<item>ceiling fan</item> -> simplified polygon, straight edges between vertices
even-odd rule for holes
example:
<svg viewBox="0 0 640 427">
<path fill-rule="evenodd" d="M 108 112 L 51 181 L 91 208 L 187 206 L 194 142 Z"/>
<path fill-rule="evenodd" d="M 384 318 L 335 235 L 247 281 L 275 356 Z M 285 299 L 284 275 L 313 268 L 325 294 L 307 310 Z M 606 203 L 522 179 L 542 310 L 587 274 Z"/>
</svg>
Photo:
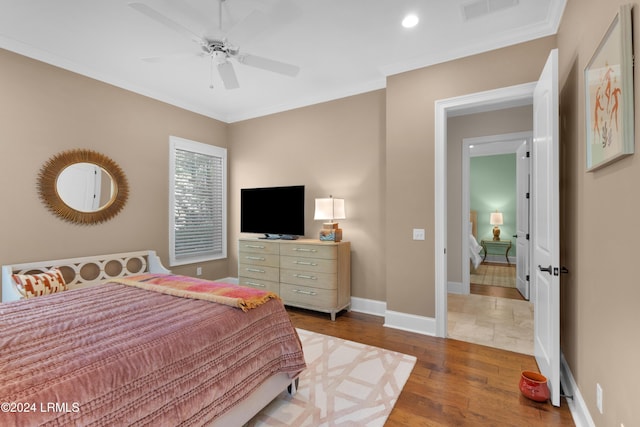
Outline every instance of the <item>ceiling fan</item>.
<svg viewBox="0 0 640 427">
<path fill-rule="evenodd" d="M 263 57 L 241 52 L 239 47 L 230 43 L 224 36 L 210 38 L 197 35 L 182 25 L 147 5 L 140 2 L 130 2 L 129 6 L 159 23 L 187 37 L 199 45 L 202 51 L 196 55 L 210 57 L 212 70 L 215 64 L 225 89 L 235 89 L 240 87 L 231 59 L 244 65 L 292 77 L 296 76 L 300 70 L 298 66 Z M 258 22 L 261 17 L 259 11 L 255 11 L 240 23 L 247 26 L 261 26 Z M 219 0 L 219 30 L 222 30 L 222 3 L 226 0 Z M 159 58 L 145 58 L 150 62 L 158 62 Z M 213 89 L 213 83 L 209 86 Z"/>
</svg>

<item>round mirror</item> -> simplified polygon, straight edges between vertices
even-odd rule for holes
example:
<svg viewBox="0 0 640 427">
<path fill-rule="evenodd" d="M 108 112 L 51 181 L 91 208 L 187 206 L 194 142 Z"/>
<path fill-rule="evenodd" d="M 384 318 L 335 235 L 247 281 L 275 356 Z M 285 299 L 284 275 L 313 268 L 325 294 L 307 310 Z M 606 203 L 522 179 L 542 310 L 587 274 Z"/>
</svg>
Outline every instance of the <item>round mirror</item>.
<svg viewBox="0 0 640 427">
<path fill-rule="evenodd" d="M 56 187 L 58 194 L 64 203 L 75 210 L 82 212 L 96 212 L 106 207 L 112 202 L 114 194 L 115 186 L 112 177 L 101 167 L 95 164 L 89 163 L 75 163 L 63 169 L 58 176 L 56 183 Z"/>
<path fill-rule="evenodd" d="M 109 158 L 99 153 L 89 150 L 77 149 L 60 153 L 48 160 L 40 171 L 38 184 L 40 197 L 46 206 L 54 213 L 63 219 L 74 223 L 85 224 L 96 224 L 107 220 L 116 215 L 123 208 L 128 196 L 128 185 L 125 177 L 118 165 Z"/>
</svg>

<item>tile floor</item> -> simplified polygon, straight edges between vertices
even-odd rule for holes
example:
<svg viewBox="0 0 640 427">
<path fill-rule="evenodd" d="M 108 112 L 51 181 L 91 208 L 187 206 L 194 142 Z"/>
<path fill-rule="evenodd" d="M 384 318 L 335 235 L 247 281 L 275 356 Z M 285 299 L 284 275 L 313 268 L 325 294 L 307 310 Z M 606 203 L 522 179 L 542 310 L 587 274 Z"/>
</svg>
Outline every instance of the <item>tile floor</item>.
<svg viewBox="0 0 640 427">
<path fill-rule="evenodd" d="M 533 355 L 533 305 L 528 301 L 472 294 L 468 295 L 450 294 L 448 296 L 448 336 L 451 338 L 526 354 Z"/>
</svg>

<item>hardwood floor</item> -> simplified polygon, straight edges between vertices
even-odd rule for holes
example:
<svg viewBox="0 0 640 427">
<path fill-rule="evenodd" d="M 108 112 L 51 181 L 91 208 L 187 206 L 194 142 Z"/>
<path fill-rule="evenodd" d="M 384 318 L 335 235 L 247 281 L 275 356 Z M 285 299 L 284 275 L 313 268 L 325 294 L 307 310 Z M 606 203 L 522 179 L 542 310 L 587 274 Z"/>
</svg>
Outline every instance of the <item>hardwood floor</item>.
<svg viewBox="0 0 640 427">
<path fill-rule="evenodd" d="M 437 338 L 384 327 L 382 317 L 353 312 L 341 312 L 333 323 L 326 314 L 287 307 L 288 311 L 295 327 L 417 356 L 417 362 L 386 424 L 387 427 L 426 426 L 574 426 L 566 401 L 562 399 L 561 407 L 557 408 L 548 403 L 538 403 L 527 399 L 519 393 L 518 384 L 521 370 L 538 370 L 535 359 L 530 356 L 450 339 Z"/>
<path fill-rule="evenodd" d="M 470 283 L 470 293 L 478 295 L 490 296 L 503 298 L 521 300 L 526 300 L 520 293 L 517 289 L 498 286 L 486 285 L 481 285 Z"/>
</svg>

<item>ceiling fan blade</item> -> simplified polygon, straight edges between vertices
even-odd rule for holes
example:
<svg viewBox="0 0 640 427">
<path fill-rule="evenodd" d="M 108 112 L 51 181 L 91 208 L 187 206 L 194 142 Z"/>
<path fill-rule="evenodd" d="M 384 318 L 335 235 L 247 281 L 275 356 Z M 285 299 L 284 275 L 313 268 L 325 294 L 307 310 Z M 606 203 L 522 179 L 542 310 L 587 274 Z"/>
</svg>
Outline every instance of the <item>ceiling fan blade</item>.
<svg viewBox="0 0 640 427">
<path fill-rule="evenodd" d="M 181 34 L 197 43 L 202 45 L 205 41 L 199 36 L 195 34 L 188 29 L 154 9 L 143 3 L 137 2 L 130 2 L 129 6 L 148 17 Z"/>
<path fill-rule="evenodd" d="M 239 88 L 239 85 L 236 74 L 233 67 L 232 62 L 226 61 L 221 63 L 217 66 L 220 76 L 226 89 L 235 89 Z"/>
<path fill-rule="evenodd" d="M 246 54 L 238 55 L 237 60 L 241 63 L 246 65 L 289 76 L 294 77 L 299 73 L 300 69 L 299 67 L 294 65 L 258 56 Z"/>
</svg>

